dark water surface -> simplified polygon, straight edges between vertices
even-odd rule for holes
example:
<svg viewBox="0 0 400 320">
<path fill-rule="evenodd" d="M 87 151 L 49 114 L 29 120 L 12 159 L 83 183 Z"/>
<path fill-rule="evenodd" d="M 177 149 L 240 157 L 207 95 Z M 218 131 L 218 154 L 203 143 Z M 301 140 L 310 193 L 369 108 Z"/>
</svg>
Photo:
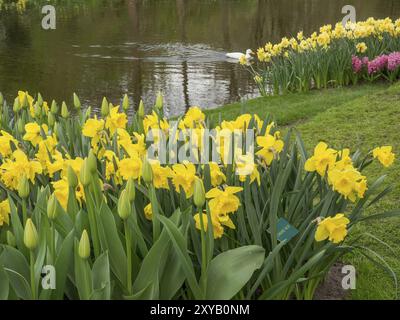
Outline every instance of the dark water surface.
<svg viewBox="0 0 400 320">
<path fill-rule="evenodd" d="M 341 7 L 349 3 L 356 7 L 358 20 L 371 16 L 378 18 L 389 16 L 395 18 L 400 17 L 400 0 L 185 0 L 53 1 L 57 10 L 57 30 L 46 31 L 41 28 L 41 6 L 47 1 L 27 1 L 27 8 L 24 12 L 0 11 L 0 90 L 10 100 L 20 88 L 33 93 L 40 91 L 46 99 L 66 100 L 70 104 L 72 92 L 76 92 L 86 104 L 98 107 L 104 95 L 117 104 L 124 93 L 128 93 L 134 105 L 142 98 L 148 106 L 152 104 L 156 93 L 160 90 L 165 94 L 168 115 L 177 115 L 193 104 L 208 108 L 256 96 L 257 91 L 249 74 L 241 66 L 226 61 L 225 53 L 229 51 L 244 51 L 248 48 L 254 49 L 268 41 L 277 41 L 283 36 L 293 36 L 301 29 L 307 34 L 327 23 L 334 23 L 342 19 Z"/>
</svg>

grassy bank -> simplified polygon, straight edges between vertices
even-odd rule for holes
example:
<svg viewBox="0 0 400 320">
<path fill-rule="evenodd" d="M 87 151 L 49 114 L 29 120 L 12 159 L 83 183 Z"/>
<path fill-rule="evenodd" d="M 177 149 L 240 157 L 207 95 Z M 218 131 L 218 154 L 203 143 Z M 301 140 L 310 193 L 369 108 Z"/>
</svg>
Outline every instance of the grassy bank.
<svg viewBox="0 0 400 320">
<path fill-rule="evenodd" d="M 279 125 L 289 127 L 294 126 L 299 129 L 306 144 L 310 150 L 322 139 L 336 148 L 348 147 L 352 150 L 360 149 L 364 151 L 383 144 L 393 145 L 395 153 L 400 154 L 400 83 L 392 86 L 382 85 L 367 85 L 349 88 L 316 91 L 305 94 L 294 94 L 283 96 L 261 98 L 242 103 L 229 105 L 207 112 L 213 119 L 231 119 L 244 112 L 256 113 L 262 117 L 270 113 L 277 121 Z M 396 291 L 392 279 L 384 270 L 380 269 L 372 262 L 358 254 L 345 256 L 345 261 L 354 265 L 357 271 L 357 289 L 352 292 L 352 299 L 394 299 Z M 400 277 L 400 219 L 388 219 L 374 223 L 366 223 L 356 231 L 360 234 L 370 233 L 389 244 L 393 250 L 370 238 L 368 245 L 381 254 Z M 394 166 L 384 170 L 388 173 L 387 184 L 393 185 L 393 191 L 389 196 L 380 201 L 378 206 L 371 207 L 371 212 L 387 211 L 400 207 L 400 163 L 398 159 Z M 382 171 L 382 167 L 375 162 L 368 170 L 367 175 L 371 184 Z"/>
<path fill-rule="evenodd" d="M 337 88 L 339 89 L 316 90 L 305 93 L 299 93 L 280 96 L 261 97 L 242 102 L 230 104 L 214 109 L 206 111 L 208 117 L 214 121 L 218 121 L 220 117 L 225 120 L 231 120 L 243 113 L 256 113 L 262 118 L 269 114 L 273 115 L 274 119 L 281 125 L 291 125 L 308 119 L 333 107 L 336 107 L 364 96 L 382 91 L 388 87 L 386 84 L 375 84 L 373 85 L 363 85 L 355 87 Z"/>
</svg>

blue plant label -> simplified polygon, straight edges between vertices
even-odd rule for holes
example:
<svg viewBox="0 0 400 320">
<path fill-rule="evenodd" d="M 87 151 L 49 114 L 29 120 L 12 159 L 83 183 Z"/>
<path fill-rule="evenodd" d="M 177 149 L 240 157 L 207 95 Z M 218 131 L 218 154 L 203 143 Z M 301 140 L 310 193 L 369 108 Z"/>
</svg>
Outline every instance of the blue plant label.
<svg viewBox="0 0 400 320">
<path fill-rule="evenodd" d="M 283 218 L 280 218 L 277 223 L 277 239 L 280 241 L 284 241 L 284 240 L 288 241 L 294 237 L 299 232 L 296 228 L 289 224 L 289 222 Z"/>
</svg>

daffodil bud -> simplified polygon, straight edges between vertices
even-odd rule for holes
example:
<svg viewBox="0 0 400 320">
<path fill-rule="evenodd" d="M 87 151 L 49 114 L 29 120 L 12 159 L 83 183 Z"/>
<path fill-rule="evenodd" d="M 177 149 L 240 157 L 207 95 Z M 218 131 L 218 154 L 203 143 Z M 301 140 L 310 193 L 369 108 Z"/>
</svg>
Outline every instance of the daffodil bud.
<svg viewBox="0 0 400 320">
<path fill-rule="evenodd" d="M 125 190 L 127 191 L 128 197 L 130 202 L 133 202 L 135 198 L 135 184 L 133 179 L 131 178 L 129 178 L 127 182 Z"/>
<path fill-rule="evenodd" d="M 45 107 L 44 106 L 43 104 L 41 107 L 41 115 L 43 116 L 47 116 L 47 112 Z"/>
<path fill-rule="evenodd" d="M 123 110 L 127 111 L 129 108 L 129 99 L 126 93 L 123 98 L 122 104 Z"/>
<path fill-rule="evenodd" d="M 55 100 L 53 100 L 51 104 L 50 111 L 53 115 L 56 115 L 58 112 L 58 106 Z M 65 105 L 65 102 L 64 103 Z"/>
<path fill-rule="evenodd" d="M 201 208 L 204 206 L 205 202 L 205 192 L 204 185 L 201 179 L 197 178 L 195 181 L 194 186 L 193 201 L 196 207 Z"/>
<path fill-rule="evenodd" d="M 92 148 L 89 152 L 88 157 L 88 161 L 89 169 L 92 174 L 96 172 L 97 170 L 97 159 L 93 151 L 93 149 Z"/>
<path fill-rule="evenodd" d="M 49 114 L 48 112 L 48 125 L 51 127 L 53 127 L 55 122 L 55 118 L 54 114 L 50 112 Z"/>
<path fill-rule="evenodd" d="M 78 253 L 80 257 L 81 258 L 86 260 L 87 259 L 90 257 L 90 242 L 88 234 L 86 230 L 85 229 L 82 233 L 78 248 Z"/>
<path fill-rule="evenodd" d="M 35 226 L 30 218 L 26 221 L 25 229 L 24 230 L 24 243 L 26 247 L 30 250 L 34 250 L 37 246 L 38 242 L 38 234 Z"/>
<path fill-rule="evenodd" d="M 23 175 L 18 184 L 18 193 L 21 198 L 24 199 L 28 197 L 30 192 L 29 182 L 25 175 Z"/>
<path fill-rule="evenodd" d="M 21 107 L 23 108 L 27 108 L 29 104 L 28 102 L 28 98 L 26 93 L 25 93 L 23 98 L 22 101 Z"/>
<path fill-rule="evenodd" d="M 101 111 L 101 115 L 104 117 L 105 117 L 109 115 L 109 104 L 106 98 L 104 97 L 102 101 Z"/>
<path fill-rule="evenodd" d="M 4 98 L 2 93 L 0 91 L 0 107 L 2 107 L 4 102 Z"/>
<path fill-rule="evenodd" d="M 145 159 L 143 163 L 142 170 L 142 177 L 145 183 L 149 184 L 150 183 L 153 181 L 153 173 L 151 165 L 147 159 Z"/>
<path fill-rule="evenodd" d="M 90 105 L 86 110 L 85 116 L 87 117 L 85 118 L 90 118 L 91 114 L 92 107 Z"/>
<path fill-rule="evenodd" d="M 15 237 L 12 232 L 8 230 L 6 233 L 7 243 L 10 246 L 15 247 L 16 245 L 16 241 Z"/>
<path fill-rule="evenodd" d="M 69 117 L 69 113 L 68 108 L 65 102 L 63 100 L 61 110 L 61 116 L 65 119 Z"/>
<path fill-rule="evenodd" d="M 76 109 L 80 109 L 81 107 L 81 103 L 77 95 L 76 94 L 75 92 L 73 95 L 73 100 L 74 106 Z"/>
<path fill-rule="evenodd" d="M 92 175 L 89 168 L 88 159 L 86 158 L 83 163 L 80 172 L 80 180 L 83 186 L 87 186 L 91 183 Z"/>
<path fill-rule="evenodd" d="M 13 112 L 16 113 L 21 109 L 21 107 L 20 102 L 18 97 L 16 98 L 15 98 L 13 106 Z"/>
<path fill-rule="evenodd" d="M 34 114 L 36 118 L 40 117 L 42 113 L 42 110 L 38 102 L 34 105 Z"/>
<path fill-rule="evenodd" d="M 126 220 L 129 216 L 131 213 L 131 204 L 129 200 L 129 196 L 128 195 L 127 190 L 124 189 L 121 193 L 119 198 L 117 207 L 118 209 L 118 215 L 119 215 L 121 219 Z"/>
<path fill-rule="evenodd" d="M 145 112 L 143 100 L 140 100 L 139 106 L 138 109 L 138 114 L 140 118 L 144 118 Z"/>
<path fill-rule="evenodd" d="M 161 92 L 158 92 L 156 100 L 155 107 L 158 109 L 162 109 L 163 107 L 163 96 Z"/>
<path fill-rule="evenodd" d="M 57 137 L 58 137 L 59 127 L 58 129 L 59 123 L 56 121 L 54 124 L 53 128 L 53 132 L 56 136 Z"/>
<path fill-rule="evenodd" d="M 17 122 L 17 129 L 20 134 L 23 134 L 25 131 L 24 126 L 24 122 L 22 118 L 19 118 Z"/>
<path fill-rule="evenodd" d="M 42 104 L 43 106 L 43 99 L 40 93 L 38 93 L 37 102 L 41 108 Z"/>
<path fill-rule="evenodd" d="M 25 131 L 25 126 L 27 122 L 28 121 L 30 121 L 26 118 L 28 117 L 28 113 L 27 112 L 23 112 L 21 115 L 22 123 L 24 127 L 24 133 Z"/>
<path fill-rule="evenodd" d="M 58 201 L 54 193 L 49 197 L 49 199 L 47 205 L 47 215 L 50 220 L 52 220 L 56 219 L 58 211 Z"/>
<path fill-rule="evenodd" d="M 69 186 L 73 188 L 74 190 L 78 185 L 78 178 L 75 172 L 71 166 L 68 166 L 67 173 L 67 177 Z"/>
</svg>

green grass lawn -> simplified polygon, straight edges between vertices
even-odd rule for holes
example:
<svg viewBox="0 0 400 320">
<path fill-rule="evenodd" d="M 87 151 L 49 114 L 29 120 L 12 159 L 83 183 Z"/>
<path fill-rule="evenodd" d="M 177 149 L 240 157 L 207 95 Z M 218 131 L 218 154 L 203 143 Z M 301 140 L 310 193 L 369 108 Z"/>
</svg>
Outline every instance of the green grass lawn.
<svg viewBox="0 0 400 320">
<path fill-rule="evenodd" d="M 374 85 L 364 85 L 353 88 L 328 89 L 326 90 L 312 91 L 308 93 L 299 93 L 280 96 L 263 97 L 254 99 L 239 103 L 229 104 L 206 112 L 209 119 L 216 122 L 220 117 L 225 120 L 231 120 L 243 113 L 257 113 L 262 119 L 268 114 L 272 115 L 277 122 L 282 126 L 297 123 L 306 120 L 315 115 L 325 111 L 330 108 L 340 106 L 345 103 L 364 96 L 368 94 L 376 93 L 388 87 L 382 84 L 376 84 Z"/>
<path fill-rule="evenodd" d="M 400 208 L 400 83 L 392 86 L 380 85 L 365 85 L 351 88 L 316 91 L 305 94 L 294 94 L 283 96 L 261 98 L 248 101 L 241 104 L 233 104 L 207 112 L 212 118 L 231 119 L 244 112 L 256 113 L 263 117 L 268 113 L 280 124 L 287 128 L 293 126 L 299 129 L 307 147 L 311 151 L 316 144 L 321 140 L 325 141 L 335 148 L 349 147 L 353 151 L 359 149 L 366 152 L 377 146 L 386 145 L 392 145 L 398 159 L 392 167 L 385 169 L 379 163 L 375 162 L 364 172 L 367 176 L 370 183 L 383 174 L 387 174 L 386 184 L 394 185 L 392 193 L 370 209 L 370 213 L 376 213 Z M 357 289 L 351 292 L 351 299 L 394 299 L 396 295 L 393 279 L 386 272 L 359 254 L 355 253 L 344 257 L 344 262 L 355 265 L 357 272 Z M 355 230 L 355 234 L 370 233 L 384 241 L 392 247 L 393 251 L 376 241 L 365 239 L 364 244 L 377 251 L 389 264 L 400 278 L 400 218 L 393 218 L 370 223 L 366 222 Z"/>
</svg>

